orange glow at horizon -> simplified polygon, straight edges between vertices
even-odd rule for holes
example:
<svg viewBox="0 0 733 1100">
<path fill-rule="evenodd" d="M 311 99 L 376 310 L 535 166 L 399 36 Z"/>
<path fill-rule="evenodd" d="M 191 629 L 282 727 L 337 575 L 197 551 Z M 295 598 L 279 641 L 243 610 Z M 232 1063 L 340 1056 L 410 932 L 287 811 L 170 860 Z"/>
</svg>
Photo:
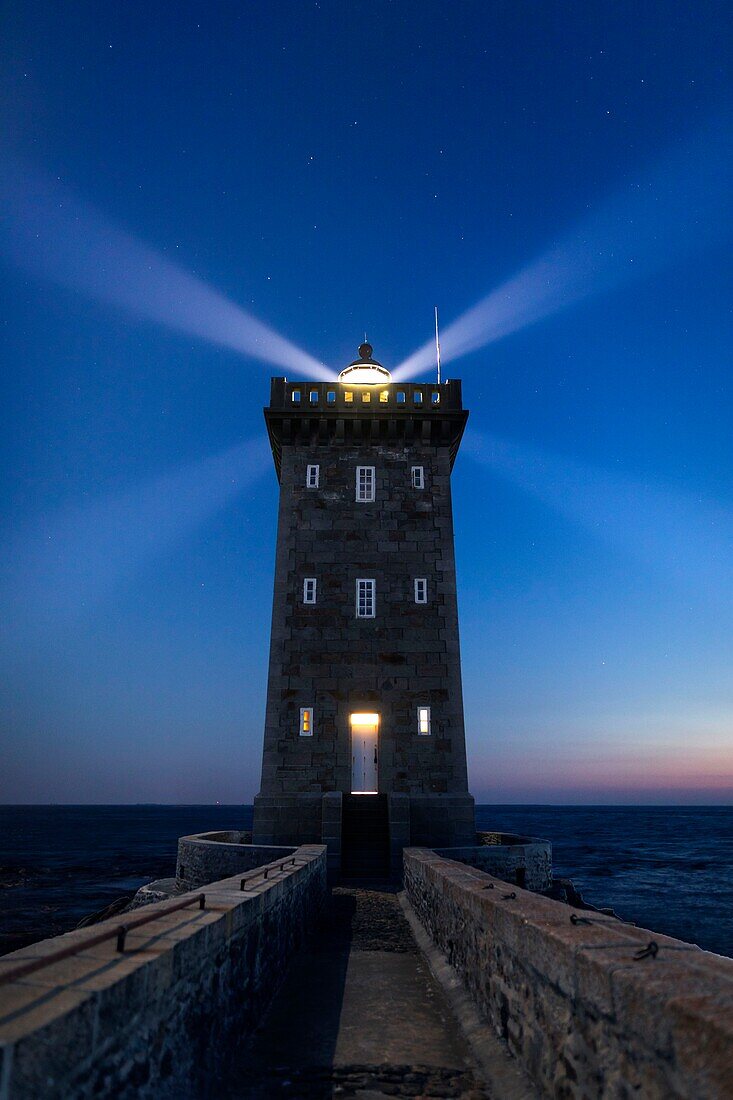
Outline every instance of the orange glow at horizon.
<svg viewBox="0 0 733 1100">
<path fill-rule="evenodd" d="M 532 761 L 520 747 L 487 748 L 480 755 L 472 751 L 471 779 L 476 788 L 489 781 L 492 789 L 518 786 L 546 790 L 556 787 L 585 794 L 611 789 L 629 791 L 673 791 L 728 792 L 733 790 L 733 733 L 729 744 L 696 745 L 663 744 L 629 749 L 619 745 L 615 752 L 607 746 L 594 752 L 589 744 L 583 757 L 575 746 L 564 748 L 554 747 L 551 754 L 537 753 Z"/>
</svg>

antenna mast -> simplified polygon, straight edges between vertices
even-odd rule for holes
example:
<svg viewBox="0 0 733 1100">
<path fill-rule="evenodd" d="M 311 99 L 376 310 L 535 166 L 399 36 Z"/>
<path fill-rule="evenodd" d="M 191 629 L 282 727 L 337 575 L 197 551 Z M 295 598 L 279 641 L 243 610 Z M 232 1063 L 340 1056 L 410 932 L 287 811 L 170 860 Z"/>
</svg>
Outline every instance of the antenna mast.
<svg viewBox="0 0 733 1100">
<path fill-rule="evenodd" d="M 436 348 L 437 370 L 437 383 L 441 384 L 441 359 L 439 335 L 438 316 L 438 307 L 434 306 L 435 316 L 435 334 Z"/>
</svg>

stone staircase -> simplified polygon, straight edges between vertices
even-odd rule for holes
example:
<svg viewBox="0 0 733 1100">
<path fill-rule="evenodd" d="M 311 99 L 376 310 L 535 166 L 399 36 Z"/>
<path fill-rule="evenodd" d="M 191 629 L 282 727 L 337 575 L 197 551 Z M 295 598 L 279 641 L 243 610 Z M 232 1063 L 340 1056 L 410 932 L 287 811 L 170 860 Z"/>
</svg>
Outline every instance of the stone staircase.
<svg viewBox="0 0 733 1100">
<path fill-rule="evenodd" d="M 390 878 L 388 806 L 386 794 L 366 794 L 362 795 L 344 794 L 343 799 L 341 878 L 349 880 L 386 881 Z"/>
</svg>

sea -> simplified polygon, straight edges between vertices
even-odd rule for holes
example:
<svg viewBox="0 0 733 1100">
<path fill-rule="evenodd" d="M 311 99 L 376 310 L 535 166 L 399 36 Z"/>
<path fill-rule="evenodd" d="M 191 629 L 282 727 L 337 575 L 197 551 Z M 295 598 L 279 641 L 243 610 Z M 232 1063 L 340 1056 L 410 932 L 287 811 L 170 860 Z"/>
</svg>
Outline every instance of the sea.
<svg viewBox="0 0 733 1100">
<path fill-rule="evenodd" d="M 733 807 L 593 807 L 478 805 L 477 828 L 527 834 L 552 841 L 554 874 L 572 879 L 588 902 L 612 908 L 623 920 L 697 944 L 708 951 L 733 957 Z M 136 891 L 149 880 L 174 875 L 178 836 L 204 831 L 251 828 L 252 806 L 87 805 L 83 806 L 0 806 L 0 954 L 76 927 L 83 918 Z"/>
</svg>

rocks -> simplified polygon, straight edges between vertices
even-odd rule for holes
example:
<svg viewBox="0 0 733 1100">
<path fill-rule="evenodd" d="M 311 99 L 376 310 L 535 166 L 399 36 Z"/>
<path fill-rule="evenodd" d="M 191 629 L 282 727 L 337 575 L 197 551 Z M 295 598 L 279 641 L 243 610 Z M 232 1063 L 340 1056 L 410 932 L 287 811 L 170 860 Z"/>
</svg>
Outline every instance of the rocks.
<svg viewBox="0 0 733 1100">
<path fill-rule="evenodd" d="M 162 901 L 175 897 L 185 892 L 185 888 L 173 877 L 155 880 L 141 887 L 135 895 L 125 911 L 132 911 L 144 906 L 155 902 Z"/>
<path fill-rule="evenodd" d="M 80 920 L 76 927 L 80 929 L 90 926 L 124 912 L 128 910 L 137 895 L 126 895 L 117 899 L 100 910 L 86 916 Z M 161 900 L 157 898 L 153 900 Z"/>
<path fill-rule="evenodd" d="M 584 899 L 581 893 L 575 886 L 572 880 L 568 878 L 555 878 L 550 887 L 541 891 L 543 896 L 563 902 L 573 907 L 603 914 L 621 920 L 611 907 L 597 907 Z M 624 923 L 634 923 L 628 921 Z"/>
</svg>

